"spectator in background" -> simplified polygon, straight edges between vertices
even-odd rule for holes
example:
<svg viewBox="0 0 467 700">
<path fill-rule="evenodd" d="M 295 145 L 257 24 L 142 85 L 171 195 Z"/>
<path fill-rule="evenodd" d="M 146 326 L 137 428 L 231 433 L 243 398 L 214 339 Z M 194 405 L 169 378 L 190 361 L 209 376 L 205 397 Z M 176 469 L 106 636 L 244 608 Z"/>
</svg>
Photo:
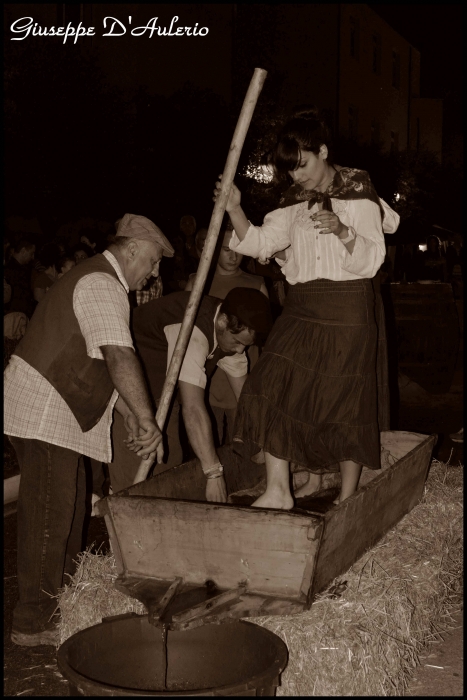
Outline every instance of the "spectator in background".
<svg viewBox="0 0 467 700">
<path fill-rule="evenodd" d="M 223 300 L 232 289 L 239 287 L 246 287 L 259 290 L 268 298 L 268 294 L 263 277 L 247 273 L 239 268 L 244 256 L 230 249 L 229 245 L 233 232 L 233 227 L 229 221 L 220 233 L 219 240 L 221 244 L 217 258 L 217 262 L 212 280 L 208 279 L 205 289 L 207 294 Z M 233 429 L 237 404 L 237 399 L 224 370 L 218 367 L 212 377 L 209 390 L 209 403 L 217 425 L 219 443 L 223 444 L 225 420 L 225 442 L 231 443 L 233 435 Z M 255 344 L 246 349 L 249 362 L 249 372 L 255 364 L 260 352 Z M 193 272 L 188 279 L 185 291 L 191 291 L 197 274 Z M 204 246 L 204 240 L 196 234 L 197 246 L 202 251 L 201 240 Z"/>
<path fill-rule="evenodd" d="M 136 290 L 136 301 L 138 306 L 148 302 L 154 299 L 160 298 L 163 294 L 163 284 L 160 275 L 158 275 L 150 278 L 150 280 L 146 284 L 141 291 Z"/>
<path fill-rule="evenodd" d="M 80 237 L 80 243 L 84 244 L 90 248 L 94 254 L 102 252 L 105 248 L 105 237 L 101 232 L 91 228 L 87 228 L 82 231 Z"/>
<path fill-rule="evenodd" d="M 94 255 L 93 250 L 89 246 L 84 243 L 80 243 L 73 248 L 73 254 L 76 265 L 93 256 Z"/>
<path fill-rule="evenodd" d="M 198 260 L 200 259 L 208 232 L 208 228 L 200 228 L 198 232 L 196 233 L 195 238 L 195 250 L 196 256 Z"/>
<path fill-rule="evenodd" d="M 54 243 L 50 243 L 43 246 L 38 253 L 37 258 L 42 267 L 42 271 L 38 271 L 37 269 L 33 269 L 31 275 L 31 286 L 34 298 L 36 302 L 40 302 L 44 297 L 47 291 L 58 278 L 59 271 L 58 266 L 58 262 L 60 254 L 60 248 Z"/>
<path fill-rule="evenodd" d="M 419 279 L 422 280 L 438 281 L 445 282 L 447 277 L 446 266 L 446 260 L 441 252 L 439 238 L 435 235 L 430 235 L 427 239 L 427 250 L 423 252 L 423 255 L 421 259 L 421 267 L 419 275 Z"/>
<path fill-rule="evenodd" d="M 35 307 L 35 303 L 30 284 L 31 264 L 34 258 L 36 247 L 30 238 L 25 236 L 16 240 L 12 247 L 12 251 L 11 256 L 5 266 L 4 277 L 7 283 L 11 288 L 11 297 L 9 302 L 5 308 L 5 312 L 19 312 L 23 313 L 30 319 Z"/>
<path fill-rule="evenodd" d="M 198 258 L 195 245 L 196 219 L 190 215 L 183 215 L 180 220 L 180 233 L 175 237 L 173 242 L 175 251 L 174 266 L 174 284 L 170 286 L 175 289 L 185 289 L 186 283 L 190 274 L 196 271 Z"/>
<path fill-rule="evenodd" d="M 57 264 L 58 273 L 57 278 L 61 278 L 64 274 L 73 268 L 76 264 L 74 258 L 70 255 L 64 254 L 59 257 Z"/>
</svg>

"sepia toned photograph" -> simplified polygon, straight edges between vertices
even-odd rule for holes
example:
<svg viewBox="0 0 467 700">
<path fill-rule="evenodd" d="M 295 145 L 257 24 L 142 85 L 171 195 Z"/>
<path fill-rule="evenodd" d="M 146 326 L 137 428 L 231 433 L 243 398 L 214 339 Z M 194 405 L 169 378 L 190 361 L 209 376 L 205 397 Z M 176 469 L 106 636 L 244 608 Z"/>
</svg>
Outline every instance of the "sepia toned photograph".
<svg viewBox="0 0 467 700">
<path fill-rule="evenodd" d="M 247 4 L 5 3 L 4 8 L 4 696 L 463 696 L 463 243 L 462 4 L 251 3 Z"/>
</svg>

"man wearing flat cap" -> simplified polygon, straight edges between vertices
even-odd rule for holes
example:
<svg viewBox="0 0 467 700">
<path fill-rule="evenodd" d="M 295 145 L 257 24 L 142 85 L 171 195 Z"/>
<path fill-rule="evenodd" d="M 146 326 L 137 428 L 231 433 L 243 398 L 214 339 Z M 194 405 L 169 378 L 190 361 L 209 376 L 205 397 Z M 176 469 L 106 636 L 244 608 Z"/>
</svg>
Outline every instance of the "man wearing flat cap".
<svg viewBox="0 0 467 700">
<path fill-rule="evenodd" d="M 219 366 L 224 370 L 238 400 L 248 372 L 248 362 L 244 351 L 247 346 L 264 343 L 272 325 L 272 318 L 268 299 L 259 290 L 250 288 L 233 288 L 223 300 L 209 296 L 203 297 L 195 321 L 193 330 L 179 376 L 179 392 L 183 416 L 188 438 L 206 476 L 206 498 L 210 501 L 225 502 L 226 490 L 222 467 L 216 452 L 211 421 L 205 404 L 205 390 L 208 376 Z M 154 401 L 158 402 L 190 295 L 188 292 L 178 292 L 151 301 L 133 311 L 132 326 L 136 349 L 139 354 Z M 117 416 L 113 428 L 114 463 L 108 465 L 114 492 L 132 485 L 140 461 L 123 447 L 123 420 Z M 169 445 L 167 466 L 180 464 L 182 456 L 178 440 L 178 414 L 176 405 L 172 410 L 166 430 Z"/>
<path fill-rule="evenodd" d="M 18 573 L 19 601 L 13 613 L 12 642 L 22 645 L 56 644 L 58 633 L 52 618 L 56 604 L 55 596 L 63 583 L 63 573 L 73 571 L 72 560 L 79 551 L 85 512 L 85 479 L 82 454 L 103 462 L 111 462 L 111 426 L 114 407 L 120 412 L 141 458 L 155 453 L 160 461 L 163 453 L 162 436 L 156 424 L 149 394 L 140 363 L 135 353 L 129 326 L 128 290 L 140 290 L 152 274 L 157 274 L 161 256 L 173 256 L 173 249 L 158 227 L 145 217 L 126 213 L 121 220 L 114 240 L 104 252 L 88 259 L 58 280 L 37 306 L 24 337 L 17 347 L 5 372 L 4 429 L 14 447 L 22 471 L 18 502 Z"/>
</svg>

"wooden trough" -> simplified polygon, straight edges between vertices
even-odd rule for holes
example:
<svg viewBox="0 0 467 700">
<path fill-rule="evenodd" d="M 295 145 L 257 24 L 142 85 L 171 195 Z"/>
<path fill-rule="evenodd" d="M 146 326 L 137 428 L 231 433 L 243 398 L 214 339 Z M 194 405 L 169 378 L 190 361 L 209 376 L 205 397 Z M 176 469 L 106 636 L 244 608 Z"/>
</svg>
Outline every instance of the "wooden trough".
<svg viewBox="0 0 467 700">
<path fill-rule="evenodd" d="M 217 504 L 204 501 L 205 481 L 199 462 L 194 460 L 167 471 L 100 501 L 97 505 L 98 513 L 104 515 L 119 574 L 115 586 L 121 591 L 142 601 L 148 609 L 150 621 L 157 626 L 168 625 L 172 629 L 187 629 L 208 623 L 233 620 L 250 616 L 295 614 L 310 608 L 314 597 L 345 571 L 421 500 L 436 436 L 389 432 L 382 434 L 383 455 L 393 455 L 380 471 L 364 470 L 360 487 L 354 495 L 339 505 L 334 504 L 338 474 L 326 476 L 323 490 L 311 498 L 301 499 L 292 511 L 254 508 L 236 503 Z M 245 463 L 228 448 L 220 448 L 229 495 L 256 487 L 265 476 L 264 465 Z"/>
</svg>

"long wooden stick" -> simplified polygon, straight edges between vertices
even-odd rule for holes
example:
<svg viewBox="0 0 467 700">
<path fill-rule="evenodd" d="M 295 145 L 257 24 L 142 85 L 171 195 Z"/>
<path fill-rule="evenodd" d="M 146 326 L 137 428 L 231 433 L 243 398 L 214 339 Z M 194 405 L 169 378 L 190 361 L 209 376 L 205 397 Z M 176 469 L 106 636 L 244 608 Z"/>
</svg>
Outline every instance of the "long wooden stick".
<svg viewBox="0 0 467 700">
<path fill-rule="evenodd" d="M 164 426 L 170 404 L 193 328 L 196 315 L 215 249 L 222 221 L 241 152 L 252 117 L 267 74 L 265 70 L 256 68 L 245 97 L 230 147 L 222 177 L 222 187 L 214 206 L 203 250 L 193 286 L 163 387 L 160 401 L 155 420 L 162 431 Z M 145 480 L 153 462 L 149 459 L 142 459 L 133 483 L 135 484 Z"/>
</svg>

